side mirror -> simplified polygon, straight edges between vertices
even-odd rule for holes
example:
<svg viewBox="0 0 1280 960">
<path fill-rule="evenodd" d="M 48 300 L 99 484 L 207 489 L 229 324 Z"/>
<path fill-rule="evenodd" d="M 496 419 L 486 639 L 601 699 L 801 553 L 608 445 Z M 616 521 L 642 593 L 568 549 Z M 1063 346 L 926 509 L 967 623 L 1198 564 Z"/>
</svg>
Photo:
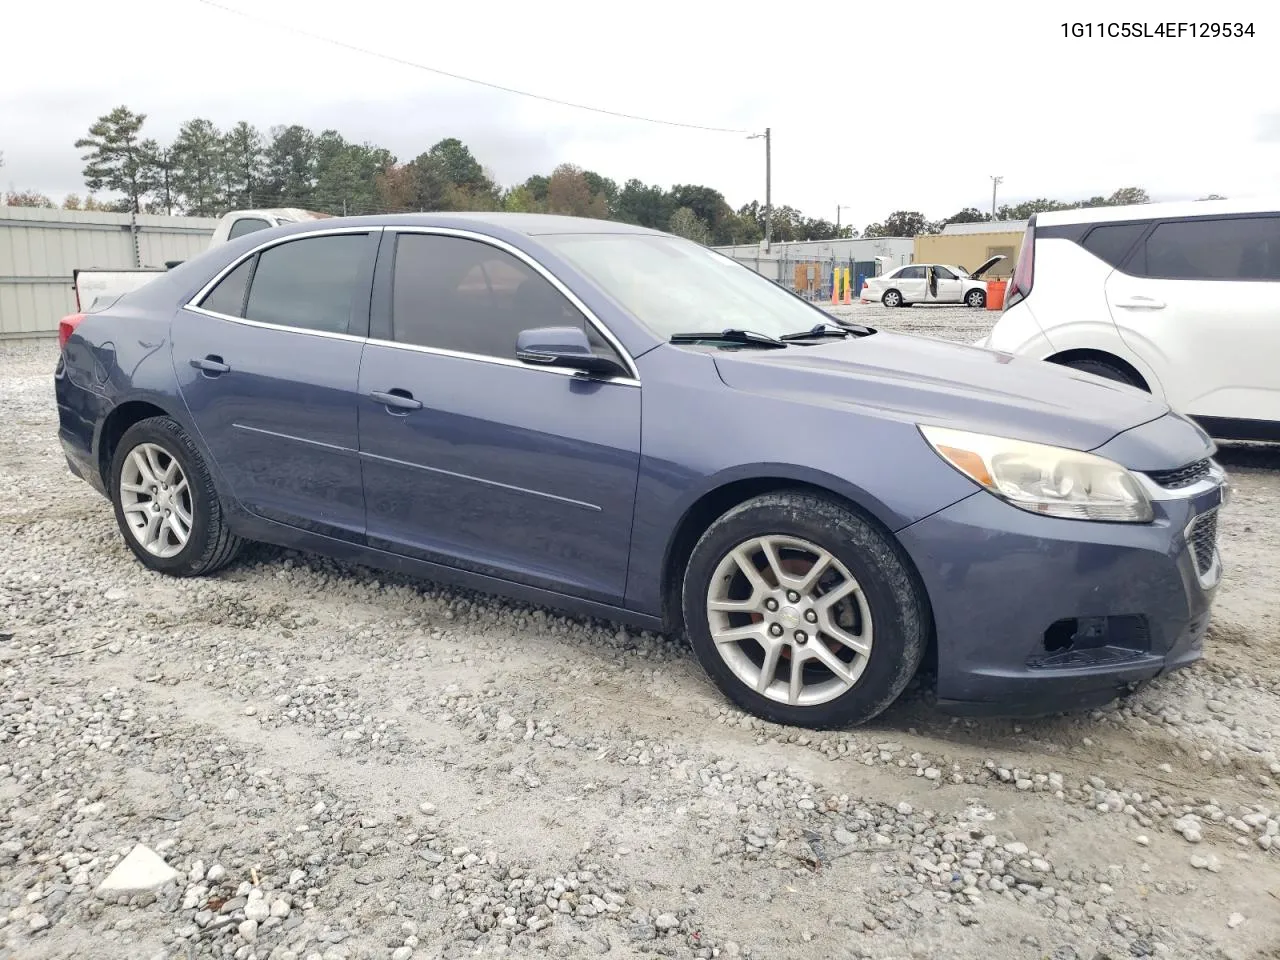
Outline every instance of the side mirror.
<svg viewBox="0 0 1280 960">
<path fill-rule="evenodd" d="M 521 331 L 518 336 L 516 357 L 522 362 L 529 364 L 565 368 L 598 375 L 625 375 L 626 371 L 614 360 L 594 354 L 584 330 L 578 327 L 565 326 L 540 328 Z"/>
</svg>

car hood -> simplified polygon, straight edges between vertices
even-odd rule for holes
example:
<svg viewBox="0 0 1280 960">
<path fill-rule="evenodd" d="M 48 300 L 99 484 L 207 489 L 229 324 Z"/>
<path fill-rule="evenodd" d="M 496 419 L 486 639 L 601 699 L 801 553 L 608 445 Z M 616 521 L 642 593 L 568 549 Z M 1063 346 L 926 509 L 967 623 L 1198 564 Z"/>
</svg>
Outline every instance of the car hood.
<svg viewBox="0 0 1280 960">
<path fill-rule="evenodd" d="M 712 353 L 721 378 L 730 388 L 810 403 L 856 407 L 871 415 L 957 428 L 1083 450 L 1095 449 L 1122 432 L 1167 415 L 1170 407 L 1148 394 L 1063 367 L 982 348 L 919 337 L 878 332 L 870 336 L 778 350 L 718 349 Z"/>
</svg>

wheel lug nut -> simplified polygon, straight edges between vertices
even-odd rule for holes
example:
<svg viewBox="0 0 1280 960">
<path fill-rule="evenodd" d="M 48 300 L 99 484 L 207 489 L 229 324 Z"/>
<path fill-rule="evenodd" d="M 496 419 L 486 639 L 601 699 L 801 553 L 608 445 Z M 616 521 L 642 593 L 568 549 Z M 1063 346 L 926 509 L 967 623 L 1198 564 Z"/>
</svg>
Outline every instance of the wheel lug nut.
<svg viewBox="0 0 1280 960">
<path fill-rule="evenodd" d="M 806 611 L 804 616 L 806 620 L 811 623 L 816 622 L 817 617 L 816 611 L 811 609 Z"/>
<path fill-rule="evenodd" d="M 803 645 L 807 643 L 808 638 L 805 632 L 797 630 L 794 635 L 795 640 L 798 645 Z"/>
<path fill-rule="evenodd" d="M 775 623 L 770 625 L 769 630 L 770 635 L 775 637 L 779 636 L 783 633 L 783 629 L 781 625 Z"/>
<path fill-rule="evenodd" d="M 772 598 L 766 599 L 764 604 L 766 609 L 772 612 L 778 610 L 778 602 Z"/>
<path fill-rule="evenodd" d="M 793 591 L 788 591 L 787 596 L 788 601 L 792 603 L 798 602 L 800 600 L 800 596 L 797 592 Z"/>
</svg>

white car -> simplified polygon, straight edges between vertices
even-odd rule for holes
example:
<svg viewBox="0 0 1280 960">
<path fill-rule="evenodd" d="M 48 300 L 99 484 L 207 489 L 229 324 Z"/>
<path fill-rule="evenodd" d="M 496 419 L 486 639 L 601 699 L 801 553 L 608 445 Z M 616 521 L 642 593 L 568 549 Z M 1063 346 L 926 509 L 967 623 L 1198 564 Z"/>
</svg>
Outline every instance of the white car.
<svg viewBox="0 0 1280 960">
<path fill-rule="evenodd" d="M 961 304 L 976 308 L 985 307 L 987 296 L 986 282 L 979 277 L 1006 257 L 997 255 L 984 262 L 972 274 L 957 265 L 929 264 L 912 264 L 899 267 L 881 276 L 865 279 L 859 296 L 862 302 L 878 301 L 889 307 L 911 306 L 918 303 Z"/>
<path fill-rule="evenodd" d="M 1030 219 L 1001 317 L 982 345 L 998 351 L 1059 363 L 1160 395 L 1175 409 L 1195 419 L 1214 438 L 1280 441 L 1280 201 L 1225 200 L 1165 203 L 1040 213 Z"/>
</svg>

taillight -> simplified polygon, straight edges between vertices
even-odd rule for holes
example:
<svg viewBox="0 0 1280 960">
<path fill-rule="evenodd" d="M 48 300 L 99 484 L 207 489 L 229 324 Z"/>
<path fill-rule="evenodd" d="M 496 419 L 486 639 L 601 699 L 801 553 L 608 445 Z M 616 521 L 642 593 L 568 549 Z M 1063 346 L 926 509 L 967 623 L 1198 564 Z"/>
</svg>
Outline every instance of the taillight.
<svg viewBox="0 0 1280 960">
<path fill-rule="evenodd" d="M 1035 220 L 1034 214 L 1029 221 L 1022 240 L 1015 269 L 1007 289 L 1004 304 L 1005 310 L 1026 298 L 1031 289 L 1034 275 Z"/>
<path fill-rule="evenodd" d="M 64 317 L 59 321 L 58 330 L 58 337 L 60 350 L 64 346 L 76 328 L 85 318 L 85 314 L 81 313 L 76 313 Z"/>
</svg>

